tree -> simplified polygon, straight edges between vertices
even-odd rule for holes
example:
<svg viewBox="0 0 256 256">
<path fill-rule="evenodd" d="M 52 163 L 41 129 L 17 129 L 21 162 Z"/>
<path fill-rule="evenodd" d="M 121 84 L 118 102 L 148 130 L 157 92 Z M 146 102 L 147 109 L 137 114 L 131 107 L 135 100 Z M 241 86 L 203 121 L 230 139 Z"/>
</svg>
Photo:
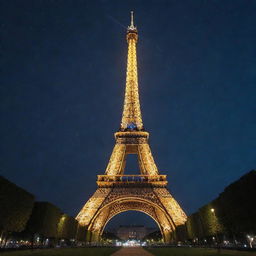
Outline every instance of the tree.
<svg viewBox="0 0 256 256">
<path fill-rule="evenodd" d="M 177 241 L 184 241 L 188 239 L 187 228 L 185 224 L 177 226 L 175 231 L 176 233 Z"/>
<path fill-rule="evenodd" d="M 45 237 L 52 238 L 57 238 L 58 224 L 62 214 L 61 213 L 60 209 L 48 202 L 35 202 L 33 209 L 32 214 L 28 222 L 26 229 L 30 234 L 39 234 Z"/>
<path fill-rule="evenodd" d="M 78 221 L 73 217 L 70 217 L 69 219 L 68 230 L 69 238 L 72 239 L 76 239 L 77 229 L 78 225 Z"/>
<path fill-rule="evenodd" d="M 188 217 L 186 224 L 187 228 L 188 236 L 189 239 L 202 238 L 204 235 L 202 223 L 200 216 L 198 212 L 196 212 Z"/>
<path fill-rule="evenodd" d="M 231 234 L 248 233 L 256 233 L 256 171 L 252 169 L 252 171 L 244 175 L 240 179 L 226 187 L 224 191 L 219 196 L 216 200 L 216 204 L 218 207 L 218 214 L 227 231 Z"/>
<path fill-rule="evenodd" d="M 120 240 L 113 232 L 105 231 L 104 231 L 101 237 L 103 242 L 106 243 L 112 243 L 116 240 Z"/>
<path fill-rule="evenodd" d="M 19 232 L 23 231 L 25 227 L 31 213 L 34 201 L 34 196 L 28 192 L 21 188 L 4 178 L 4 177 L 0 176 L 0 229 L 1 233 L 12 232 Z"/>
<path fill-rule="evenodd" d="M 219 220 L 217 216 L 218 210 L 214 205 L 213 203 L 210 203 L 204 206 L 199 209 L 199 213 L 202 224 L 204 236 L 213 236 L 217 234 L 223 233 L 223 227 Z"/>
<path fill-rule="evenodd" d="M 158 230 L 156 231 L 155 231 L 146 235 L 143 239 L 144 241 L 148 240 L 161 241 L 163 237 L 160 231 Z"/>
<path fill-rule="evenodd" d="M 224 191 L 214 200 L 210 203 L 202 207 L 195 213 L 189 216 L 186 223 L 187 231 L 189 239 L 200 238 L 222 234 L 228 234 L 233 236 L 237 235 L 252 234 L 256 233 L 256 171 L 253 170 L 244 175 L 238 180 L 226 187 Z"/>
<path fill-rule="evenodd" d="M 76 219 L 72 217 L 67 215 L 68 214 L 63 214 L 60 219 L 60 220 L 58 224 L 58 238 L 67 239 L 75 239 L 77 231 L 77 227 L 78 223 Z"/>
<path fill-rule="evenodd" d="M 86 241 L 86 231 L 87 231 L 85 226 L 82 226 L 78 224 L 77 228 L 76 239 L 77 241 L 84 242 Z"/>
</svg>

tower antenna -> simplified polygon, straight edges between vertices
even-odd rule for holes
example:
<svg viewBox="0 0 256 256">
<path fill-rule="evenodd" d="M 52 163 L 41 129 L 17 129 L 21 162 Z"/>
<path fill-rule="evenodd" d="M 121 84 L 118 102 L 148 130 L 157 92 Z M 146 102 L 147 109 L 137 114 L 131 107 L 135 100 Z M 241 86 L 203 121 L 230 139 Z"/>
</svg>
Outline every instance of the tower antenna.
<svg viewBox="0 0 256 256">
<path fill-rule="evenodd" d="M 134 27 L 134 18 L 133 11 L 131 11 L 131 27 Z"/>
<path fill-rule="evenodd" d="M 129 27 L 128 28 L 128 29 L 133 30 L 137 29 L 136 28 L 134 25 L 134 13 L 135 12 L 131 11 L 131 22 Z"/>
</svg>

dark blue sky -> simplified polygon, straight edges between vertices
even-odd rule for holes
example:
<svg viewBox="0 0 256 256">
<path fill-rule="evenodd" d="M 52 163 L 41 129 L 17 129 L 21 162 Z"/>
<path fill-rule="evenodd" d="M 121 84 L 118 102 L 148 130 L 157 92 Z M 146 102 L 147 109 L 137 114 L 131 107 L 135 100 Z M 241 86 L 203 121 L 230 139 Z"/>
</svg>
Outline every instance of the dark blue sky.
<svg viewBox="0 0 256 256">
<path fill-rule="evenodd" d="M 170 190 L 188 214 L 214 198 L 230 183 L 256 166 L 256 27 L 256 1 L 245 0 L 149 1 L 85 1 L 45 0 L 7 1 L 1 0 L 1 79 L 0 84 L 1 128 L 0 174 L 36 195 L 37 199 L 51 201 L 69 214 L 76 215 L 86 201 L 96 188 L 96 175 L 104 172 L 114 144 L 113 133 L 119 128 L 124 94 L 127 47 L 125 36 L 130 10 L 135 10 L 135 22 L 139 30 L 138 55 L 140 96 L 145 128 L 149 131 L 151 148 L 160 171 L 168 176 Z"/>
</svg>

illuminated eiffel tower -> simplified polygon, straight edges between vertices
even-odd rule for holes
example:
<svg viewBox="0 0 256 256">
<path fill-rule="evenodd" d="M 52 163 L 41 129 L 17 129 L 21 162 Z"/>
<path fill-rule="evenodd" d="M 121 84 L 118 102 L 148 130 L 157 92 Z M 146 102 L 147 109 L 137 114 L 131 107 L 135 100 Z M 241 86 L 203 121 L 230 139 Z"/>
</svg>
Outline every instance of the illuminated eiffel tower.
<svg viewBox="0 0 256 256">
<path fill-rule="evenodd" d="M 115 145 L 104 175 L 98 175 L 97 183 L 98 187 L 96 191 L 86 203 L 78 215 L 77 219 L 81 225 L 86 226 L 88 231 L 90 241 L 99 241 L 101 235 L 105 227 L 109 220 L 119 213 L 131 210 L 143 212 L 148 215 L 156 221 L 163 236 L 165 242 L 168 243 L 175 239 L 175 231 L 176 227 L 183 224 L 186 220 L 186 215 L 167 189 L 167 184 L 166 175 L 160 175 L 152 155 L 148 141 L 149 137 L 149 133 L 144 129 L 140 107 L 138 86 L 137 65 L 136 46 L 138 39 L 138 32 L 133 21 L 133 12 L 131 12 L 131 23 L 127 30 L 126 38 L 128 43 L 128 52 L 126 81 L 125 96 L 121 123 L 119 131 L 115 133 L 116 144 Z M 141 175 L 125 175 L 126 157 L 130 154 L 137 154 L 140 171 Z"/>
</svg>

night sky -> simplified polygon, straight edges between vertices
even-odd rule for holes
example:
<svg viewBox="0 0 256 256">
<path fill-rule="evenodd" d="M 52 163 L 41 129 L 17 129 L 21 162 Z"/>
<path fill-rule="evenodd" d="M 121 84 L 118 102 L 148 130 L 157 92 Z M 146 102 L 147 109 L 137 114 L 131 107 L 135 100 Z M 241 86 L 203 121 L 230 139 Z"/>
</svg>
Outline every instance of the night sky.
<svg viewBox="0 0 256 256">
<path fill-rule="evenodd" d="M 139 31 L 138 52 L 139 85 L 143 119 L 146 130 L 150 132 L 150 145 L 160 172 L 168 175 L 170 191 L 188 214 L 215 198 L 229 184 L 256 166 L 256 6 L 256 0 L 225 0 L 127 1 L 31 0 L 21 1 L 1 0 L 1 57 L 0 104 L 1 108 L 0 123 L 1 146 L 0 159 L 0 174 L 34 194 L 38 200 L 50 201 L 67 213 L 75 216 L 96 189 L 96 175 L 104 172 L 115 142 L 112 134 L 119 129 L 124 93 L 126 66 L 127 44 L 125 39 L 126 29 L 130 21 L 130 11 L 135 10 L 135 23 Z M 122 214 L 112 219 L 117 224 L 147 224 L 149 219 L 140 214 Z"/>
</svg>

